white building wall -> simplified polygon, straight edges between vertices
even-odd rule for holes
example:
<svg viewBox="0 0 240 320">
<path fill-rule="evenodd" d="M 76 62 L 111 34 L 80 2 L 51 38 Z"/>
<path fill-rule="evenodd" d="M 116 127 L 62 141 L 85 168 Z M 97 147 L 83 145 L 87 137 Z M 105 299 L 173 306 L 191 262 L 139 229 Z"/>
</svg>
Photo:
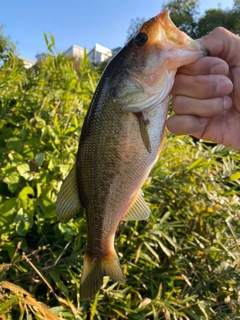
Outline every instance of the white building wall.
<svg viewBox="0 0 240 320">
<path fill-rule="evenodd" d="M 91 51 L 86 50 L 86 51 L 91 62 L 96 64 L 100 64 L 104 61 L 112 57 L 116 50 L 114 51 L 113 49 L 113 51 L 97 43 Z M 76 58 L 83 58 L 85 49 L 76 45 L 73 45 L 64 53 L 68 56 L 72 56 Z M 38 60 L 34 60 L 23 57 L 19 57 L 19 59 L 23 60 L 24 64 L 25 67 L 28 68 L 32 67 L 37 61 Z M 38 55 L 40 59 L 43 54 L 39 55 Z M 117 52 L 119 49 L 118 47 Z"/>
<path fill-rule="evenodd" d="M 37 60 L 30 59 L 22 56 L 18 56 L 19 59 L 23 61 L 24 65 L 25 68 L 28 69 L 32 67 L 37 61 Z"/>
<path fill-rule="evenodd" d="M 107 59 L 112 57 L 112 50 L 109 49 L 98 44 L 96 44 L 94 48 L 88 53 L 88 58 L 89 56 L 90 61 L 96 64 L 100 64 L 101 63 Z"/>
<path fill-rule="evenodd" d="M 76 58 L 83 58 L 84 54 L 84 48 L 74 45 L 72 45 L 65 53 L 66 55 L 75 57 Z"/>
</svg>

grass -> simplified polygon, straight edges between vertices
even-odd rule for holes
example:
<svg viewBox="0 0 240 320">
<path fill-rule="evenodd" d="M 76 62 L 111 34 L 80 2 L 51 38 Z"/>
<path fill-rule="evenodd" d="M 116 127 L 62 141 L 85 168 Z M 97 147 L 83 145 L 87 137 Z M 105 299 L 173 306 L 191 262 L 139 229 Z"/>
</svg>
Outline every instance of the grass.
<svg viewBox="0 0 240 320">
<path fill-rule="evenodd" d="M 84 216 L 80 215 L 66 224 L 58 222 L 55 215 L 55 202 L 62 181 L 73 164 L 83 119 L 95 88 L 99 75 L 98 70 L 91 66 L 86 56 L 80 64 L 69 60 L 61 54 L 55 57 L 49 53 L 35 70 L 26 71 L 11 51 L 0 70 L 0 108 L 1 112 L 0 131 L 0 318 L 5 319 L 117 319 L 191 319 L 195 320 L 212 319 L 238 319 L 240 312 L 240 235 L 239 186 L 240 182 L 239 153 L 228 148 L 193 141 L 192 137 L 175 137 L 168 133 L 159 159 L 144 186 L 145 197 L 151 208 L 151 218 L 147 221 L 121 222 L 116 235 L 116 244 L 126 280 L 125 284 L 121 285 L 106 277 L 103 286 L 93 300 L 80 302 L 80 281 L 86 237 L 86 226 Z M 55 48 L 49 39 L 47 45 L 52 52 Z"/>
</svg>

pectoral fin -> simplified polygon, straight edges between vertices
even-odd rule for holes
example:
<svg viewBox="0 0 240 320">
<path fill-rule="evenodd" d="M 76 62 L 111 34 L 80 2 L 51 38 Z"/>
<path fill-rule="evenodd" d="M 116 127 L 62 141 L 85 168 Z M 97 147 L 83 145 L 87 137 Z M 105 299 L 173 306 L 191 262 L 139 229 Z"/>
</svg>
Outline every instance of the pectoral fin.
<svg viewBox="0 0 240 320">
<path fill-rule="evenodd" d="M 139 113 L 137 113 L 137 115 L 139 122 L 141 136 L 144 144 L 148 152 L 151 153 L 151 142 L 149 137 L 148 128 L 148 121 L 144 119 L 143 113 L 141 112 Z"/>
<path fill-rule="evenodd" d="M 127 214 L 123 219 L 124 221 L 137 220 L 146 220 L 148 219 L 150 215 L 150 211 L 149 207 L 145 201 L 144 199 L 142 190 L 141 189 L 137 197 L 137 198 L 130 209 L 129 210 Z"/>
<path fill-rule="evenodd" d="M 75 165 L 64 181 L 62 185 L 59 193 L 57 198 L 56 207 L 56 214 L 58 219 L 62 222 L 67 222 L 82 210 L 82 208 L 79 197 L 78 193 L 77 178 L 76 170 L 76 166 Z"/>
</svg>

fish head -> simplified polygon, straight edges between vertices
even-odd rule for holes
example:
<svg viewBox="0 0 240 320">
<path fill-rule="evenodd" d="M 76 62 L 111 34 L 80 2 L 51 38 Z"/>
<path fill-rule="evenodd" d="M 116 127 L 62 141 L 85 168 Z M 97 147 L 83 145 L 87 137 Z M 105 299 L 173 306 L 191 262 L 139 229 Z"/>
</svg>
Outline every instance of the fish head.
<svg viewBox="0 0 240 320">
<path fill-rule="evenodd" d="M 138 32 L 132 38 L 122 50 L 116 58 L 119 60 L 117 70 L 112 79 L 110 92 L 114 102 L 119 105 L 122 109 L 133 112 L 139 112 L 151 108 L 164 101 L 167 97 L 173 85 L 175 75 L 178 67 L 191 63 L 207 54 L 206 49 L 199 43 L 177 28 L 171 20 L 167 9 L 164 9 L 160 14 L 144 23 Z"/>
</svg>

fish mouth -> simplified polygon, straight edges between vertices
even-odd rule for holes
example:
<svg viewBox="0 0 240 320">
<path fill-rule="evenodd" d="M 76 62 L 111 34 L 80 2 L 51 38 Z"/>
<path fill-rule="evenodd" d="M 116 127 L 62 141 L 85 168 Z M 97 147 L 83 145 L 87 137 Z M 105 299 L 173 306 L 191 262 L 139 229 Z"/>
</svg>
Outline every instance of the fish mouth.
<svg viewBox="0 0 240 320">
<path fill-rule="evenodd" d="M 187 51 L 202 52 L 202 56 L 206 56 L 210 54 L 209 53 L 207 49 L 199 42 L 195 40 L 194 40 L 185 33 L 177 28 L 175 24 L 173 22 L 170 17 L 168 9 L 164 9 L 160 14 L 155 17 L 155 21 L 159 23 L 161 28 L 162 32 L 160 32 L 160 38 L 164 38 L 163 33 L 165 33 L 165 37 L 169 40 L 174 43 L 179 47 L 177 48 L 183 48 L 183 50 Z"/>
<path fill-rule="evenodd" d="M 186 37 L 185 40 L 186 41 L 184 45 L 182 46 L 183 50 L 183 51 L 190 52 L 197 52 L 203 57 L 207 56 L 209 55 L 209 51 L 199 42 L 187 36 L 188 37 L 184 36 Z"/>
<path fill-rule="evenodd" d="M 201 50 L 203 54 L 203 57 L 208 56 L 210 55 L 209 50 L 206 48 L 201 44 L 200 43 L 201 47 Z"/>
</svg>

